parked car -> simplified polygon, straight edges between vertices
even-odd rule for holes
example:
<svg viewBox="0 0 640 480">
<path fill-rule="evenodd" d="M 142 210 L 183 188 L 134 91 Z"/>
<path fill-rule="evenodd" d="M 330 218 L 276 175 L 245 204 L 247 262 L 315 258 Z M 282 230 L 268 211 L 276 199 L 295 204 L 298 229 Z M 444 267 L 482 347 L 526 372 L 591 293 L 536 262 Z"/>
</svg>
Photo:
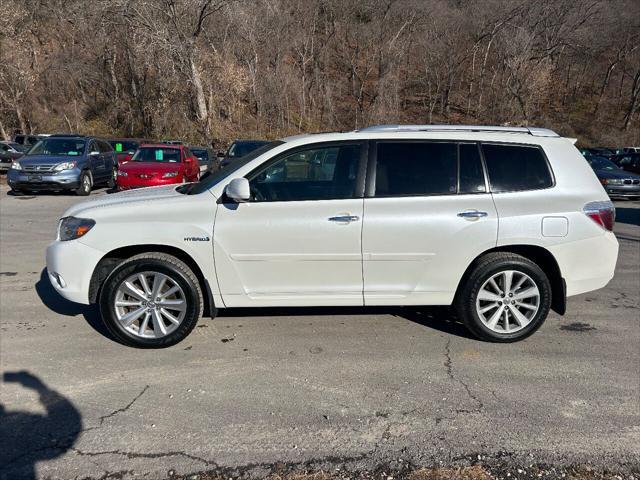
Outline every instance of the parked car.
<svg viewBox="0 0 640 480">
<path fill-rule="evenodd" d="M 618 198 L 622 197 L 631 198 L 636 198 L 640 197 L 640 176 L 623 170 L 610 160 L 604 157 L 594 156 L 590 156 L 585 158 L 593 169 L 601 183 L 610 197 Z"/>
<path fill-rule="evenodd" d="M 94 185 L 103 184 L 110 187 L 115 185 L 116 160 L 114 151 L 106 141 L 93 137 L 65 135 L 47 137 L 40 140 L 23 157 L 13 162 L 8 174 L 8 184 L 14 192 L 40 191 L 47 190 L 58 191 L 62 190 L 73 191 L 79 195 L 88 195 Z"/>
<path fill-rule="evenodd" d="M 253 151 L 271 142 L 264 140 L 236 140 L 231 145 L 220 162 L 220 168 L 226 167 L 227 165 L 236 160 L 247 155 Z"/>
<path fill-rule="evenodd" d="M 184 142 L 180 140 L 173 140 L 169 139 L 167 140 L 161 140 L 160 142 L 161 144 L 174 145 L 184 145 Z"/>
<path fill-rule="evenodd" d="M 613 278 L 619 246 L 613 231 L 615 209 L 592 170 L 570 140 L 545 129 L 514 127 L 417 126 L 380 126 L 353 132 L 290 137 L 264 146 L 197 183 L 117 194 L 72 206 L 63 214 L 57 239 L 47 249 L 47 272 L 55 289 L 66 299 L 84 304 L 98 303 L 106 327 L 123 343 L 144 348 L 166 347 L 185 339 L 202 314 L 214 317 L 217 308 L 284 306 L 453 305 L 459 318 L 477 336 L 490 341 L 509 342 L 524 339 L 540 327 L 551 309 L 564 315 L 567 297 L 602 288 Z"/>
<path fill-rule="evenodd" d="M 119 190 L 125 190 L 143 187 L 165 185 L 198 181 L 200 172 L 198 161 L 188 148 L 182 145 L 156 144 L 158 145 L 141 145 L 133 156 L 131 160 L 120 166 L 117 173 L 117 185 Z"/>
<path fill-rule="evenodd" d="M 0 172 L 6 172 L 10 167 L 13 161 L 23 156 L 25 150 L 22 145 L 17 144 L 13 142 L 0 142 Z"/>
<path fill-rule="evenodd" d="M 123 138 L 112 138 L 107 140 L 107 141 L 112 147 L 116 153 L 118 167 L 130 160 L 133 156 L 135 152 L 141 144 L 145 144 L 152 143 L 147 140 Z"/>
<path fill-rule="evenodd" d="M 29 148 L 33 146 L 40 140 L 49 136 L 49 134 L 15 134 L 12 139 L 13 142 L 24 146 Z"/>
<path fill-rule="evenodd" d="M 626 171 L 631 172 L 636 174 L 640 174 L 640 153 L 628 153 L 611 157 L 611 160 L 619 167 Z"/>
<path fill-rule="evenodd" d="M 189 149 L 194 155 L 198 161 L 201 174 L 208 172 L 212 172 L 218 168 L 217 159 L 212 149 L 208 147 L 204 146 L 190 146 Z"/>
<path fill-rule="evenodd" d="M 630 153 L 640 153 L 640 147 L 624 147 L 620 153 L 625 153 L 623 154 Z"/>
</svg>

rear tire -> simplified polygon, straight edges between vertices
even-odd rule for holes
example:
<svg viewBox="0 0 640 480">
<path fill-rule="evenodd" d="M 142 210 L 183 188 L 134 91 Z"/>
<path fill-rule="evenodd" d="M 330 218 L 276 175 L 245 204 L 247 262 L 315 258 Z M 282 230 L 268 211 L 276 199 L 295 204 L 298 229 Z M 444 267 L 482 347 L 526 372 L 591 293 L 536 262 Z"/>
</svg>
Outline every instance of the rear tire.
<svg viewBox="0 0 640 480">
<path fill-rule="evenodd" d="M 189 335 L 202 315 L 203 307 L 203 296 L 197 277 L 187 265 L 176 257 L 166 254 L 151 252 L 134 256 L 124 261 L 115 268 L 102 285 L 99 297 L 99 304 L 103 321 L 108 329 L 118 341 L 126 345 L 141 348 L 164 348 L 177 344 Z"/>
<path fill-rule="evenodd" d="M 544 322 L 550 310 L 551 304 L 551 285 L 546 275 L 537 264 L 520 255 L 506 252 L 497 252 L 486 255 L 478 260 L 458 292 L 454 301 L 454 307 L 459 317 L 473 334 L 482 340 L 505 343 L 519 341 L 533 334 Z"/>
<path fill-rule="evenodd" d="M 87 171 L 83 171 L 80 176 L 79 182 L 80 184 L 75 191 L 78 196 L 88 196 L 90 193 L 92 188 L 93 182 L 91 174 Z"/>
</svg>

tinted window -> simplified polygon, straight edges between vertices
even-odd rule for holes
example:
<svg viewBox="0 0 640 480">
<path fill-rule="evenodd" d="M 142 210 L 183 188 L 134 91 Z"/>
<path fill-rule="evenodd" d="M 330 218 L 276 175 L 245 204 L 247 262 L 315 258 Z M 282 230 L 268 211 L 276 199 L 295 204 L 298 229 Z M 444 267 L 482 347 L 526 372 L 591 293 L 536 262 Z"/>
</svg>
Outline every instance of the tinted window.
<svg viewBox="0 0 640 480">
<path fill-rule="evenodd" d="M 338 199 L 353 198 L 356 192 L 356 181 L 360 152 L 360 145 L 344 145 L 309 149 L 295 152 L 280 158 L 266 167 L 250 175 L 250 181 L 252 194 L 254 201 L 292 201 Z"/>
<path fill-rule="evenodd" d="M 479 150 L 477 144 L 460 144 L 459 149 L 459 193 L 471 193 L 486 192 L 485 182 Z"/>
<path fill-rule="evenodd" d="M 405 142 L 401 143 L 379 143 L 377 150 L 376 186 L 375 196 L 450 194 L 457 191 L 457 145 L 452 143 L 417 143 Z"/>
<path fill-rule="evenodd" d="M 107 143 L 102 141 L 99 141 L 98 144 L 102 153 L 108 153 L 112 151 L 112 147 Z"/>
<path fill-rule="evenodd" d="M 552 186 L 552 178 L 547 164 L 541 150 L 537 147 L 506 145 L 491 145 L 483 144 L 483 149 L 492 191 L 499 192 L 542 189 Z"/>
</svg>

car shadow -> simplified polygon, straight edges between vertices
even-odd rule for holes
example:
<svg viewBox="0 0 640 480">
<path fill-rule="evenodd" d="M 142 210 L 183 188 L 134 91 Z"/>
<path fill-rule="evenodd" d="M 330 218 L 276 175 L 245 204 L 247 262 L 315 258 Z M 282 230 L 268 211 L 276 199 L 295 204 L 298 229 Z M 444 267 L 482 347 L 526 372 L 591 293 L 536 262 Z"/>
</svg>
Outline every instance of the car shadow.
<svg viewBox="0 0 640 480">
<path fill-rule="evenodd" d="M 0 403 L 0 437 L 2 444 L 0 450 L 0 478 L 36 479 L 36 463 L 57 458 L 72 448 L 84 428 L 80 412 L 69 399 L 49 387 L 36 376 L 27 371 L 4 372 L 3 378 L 4 384 L 15 383 L 36 393 L 45 413 L 36 413 L 24 410 L 8 410 Z"/>
<path fill-rule="evenodd" d="M 365 315 L 390 315 L 408 320 L 419 325 L 448 334 L 469 339 L 475 339 L 466 328 L 455 316 L 450 307 L 432 307 L 277 307 L 255 308 L 227 308 L 218 310 L 218 318 L 249 317 L 306 316 Z"/>
<path fill-rule="evenodd" d="M 82 315 L 87 323 L 96 331 L 109 339 L 114 340 L 102 322 L 99 311 L 96 305 L 85 305 L 72 302 L 67 300 L 57 293 L 50 281 L 46 268 L 44 268 L 41 273 L 39 281 L 35 285 L 36 292 L 44 305 L 55 313 L 65 316 L 74 317 L 78 315 Z"/>
<path fill-rule="evenodd" d="M 640 208 L 632 208 L 616 207 L 616 223 L 621 223 L 633 225 L 640 226 Z"/>
</svg>

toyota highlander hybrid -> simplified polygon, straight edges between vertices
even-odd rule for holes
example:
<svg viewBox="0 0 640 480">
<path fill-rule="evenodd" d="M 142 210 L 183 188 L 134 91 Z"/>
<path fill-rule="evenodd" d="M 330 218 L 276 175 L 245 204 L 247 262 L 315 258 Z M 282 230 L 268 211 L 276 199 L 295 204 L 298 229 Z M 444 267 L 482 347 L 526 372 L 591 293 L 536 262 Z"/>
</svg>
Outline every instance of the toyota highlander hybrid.
<svg viewBox="0 0 640 480">
<path fill-rule="evenodd" d="M 477 338 L 506 343 L 528 337 L 541 326 L 551 309 L 563 315 L 567 297 L 604 287 L 613 276 L 619 248 L 613 230 L 615 211 L 596 175 L 570 140 L 543 128 L 447 126 L 376 126 L 353 132 L 296 136 L 269 143 L 198 183 L 155 187 L 116 194 L 75 205 L 60 220 L 56 240 L 47 248 L 47 270 L 54 288 L 66 299 L 84 304 L 98 303 L 106 326 L 120 342 L 137 347 L 156 348 L 173 345 L 186 337 L 202 315 L 215 316 L 216 308 L 286 306 L 452 305 L 459 318 Z"/>
</svg>

